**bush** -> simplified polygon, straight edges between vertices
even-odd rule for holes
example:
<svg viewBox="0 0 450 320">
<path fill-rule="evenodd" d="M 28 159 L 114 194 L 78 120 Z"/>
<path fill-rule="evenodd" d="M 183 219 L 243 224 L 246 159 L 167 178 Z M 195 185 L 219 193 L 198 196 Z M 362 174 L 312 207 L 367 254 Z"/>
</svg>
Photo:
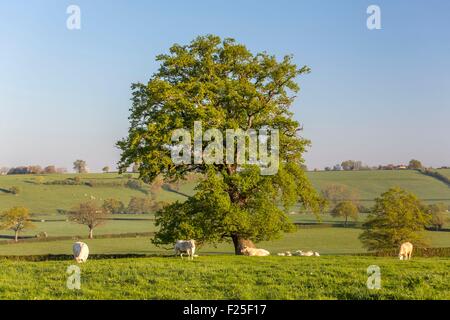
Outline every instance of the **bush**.
<svg viewBox="0 0 450 320">
<path fill-rule="evenodd" d="M 143 214 L 152 212 L 154 209 L 154 204 L 151 198 L 144 198 L 132 197 L 126 210 L 126 213 L 131 214 Z"/>
<path fill-rule="evenodd" d="M 21 190 L 17 187 L 16 186 L 12 186 L 9 190 L 9 192 L 12 194 L 17 195 L 19 194 Z"/>
<path fill-rule="evenodd" d="M 125 206 L 121 201 L 114 199 L 106 199 L 103 204 L 102 206 L 104 210 L 111 214 L 120 214 L 125 212 Z"/>
</svg>

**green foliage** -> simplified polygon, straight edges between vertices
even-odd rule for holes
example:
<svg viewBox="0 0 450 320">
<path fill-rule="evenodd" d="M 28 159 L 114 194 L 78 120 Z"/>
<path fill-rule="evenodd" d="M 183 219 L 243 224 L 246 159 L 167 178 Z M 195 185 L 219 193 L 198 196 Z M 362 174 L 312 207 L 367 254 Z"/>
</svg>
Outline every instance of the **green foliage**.
<svg viewBox="0 0 450 320">
<path fill-rule="evenodd" d="M 154 209 L 154 203 L 152 199 L 148 197 L 143 198 L 137 197 L 132 197 L 129 203 L 125 213 L 132 214 L 143 214 L 152 212 Z"/>
<path fill-rule="evenodd" d="M 29 220 L 30 216 L 28 208 L 22 207 L 15 207 L 5 211 L 0 215 L 0 229 L 9 229 L 15 231 L 15 241 L 17 241 L 19 232 L 25 229 L 29 228 L 33 228 L 34 226 Z"/>
<path fill-rule="evenodd" d="M 76 160 L 73 164 L 73 169 L 78 173 L 86 173 L 87 171 L 87 166 L 86 161 L 82 160 Z"/>
<path fill-rule="evenodd" d="M 418 160 L 413 159 L 411 160 L 410 161 L 408 167 L 410 169 L 422 169 L 423 167 L 422 163 Z"/>
<path fill-rule="evenodd" d="M 9 190 L 10 193 L 14 195 L 18 195 L 21 191 L 20 188 L 19 188 L 16 186 L 12 186 Z"/>
<path fill-rule="evenodd" d="M 43 176 L 37 176 L 34 180 L 35 183 L 38 184 L 42 184 L 46 181 L 45 180 Z"/>
<path fill-rule="evenodd" d="M 359 195 L 356 190 L 352 189 L 345 185 L 337 183 L 332 183 L 326 185 L 322 191 L 322 196 L 330 203 L 335 206 L 338 202 L 347 201 L 351 201 L 356 205 L 359 199 Z"/>
<path fill-rule="evenodd" d="M 288 164 L 280 167 L 278 175 L 272 176 L 263 176 L 259 174 L 259 169 L 251 166 L 232 176 L 225 176 L 217 175 L 213 170 L 209 171 L 205 180 L 200 183 L 196 189 L 197 193 L 183 203 L 176 202 L 156 214 L 156 225 L 161 228 L 152 241 L 156 244 L 172 243 L 177 239 L 193 238 L 200 242 L 216 243 L 228 240 L 236 234 L 245 239 L 250 239 L 257 242 L 279 238 L 282 232 L 290 232 L 296 230 L 284 212 L 273 199 L 277 199 L 287 208 L 294 204 L 299 195 L 297 185 L 302 184 L 303 172 L 299 167 Z M 230 196 L 229 191 L 230 185 L 240 191 L 235 193 L 238 200 L 234 202 Z M 315 200 L 306 197 L 311 195 L 315 197 L 314 193 L 302 194 L 304 204 Z M 279 190 L 283 191 L 280 197 Z"/>
<path fill-rule="evenodd" d="M 126 187 L 133 189 L 139 190 L 143 188 L 144 187 L 144 183 L 142 181 L 134 179 L 129 179 L 126 183 Z"/>
<path fill-rule="evenodd" d="M 148 184 L 161 173 L 165 180 L 175 180 L 193 172 L 207 174 L 207 179 L 197 188 L 198 194 L 183 204 L 177 203 L 160 212 L 157 217 L 161 230 L 155 238 L 155 243 L 168 243 L 181 236 L 211 241 L 220 241 L 227 238 L 250 238 L 256 241 L 280 236 L 280 232 L 292 230 L 287 217 L 277 206 L 277 200 L 285 206 L 299 202 L 318 213 L 323 204 L 306 177 L 301 167 L 304 161 L 302 155 L 309 143 L 298 135 L 300 124 L 292 118 L 292 113 L 289 109 L 299 88 L 296 82 L 297 76 L 310 72 L 308 67 L 297 68 L 290 56 L 286 56 L 280 61 L 266 53 L 252 54 L 244 45 L 238 44 L 232 39 L 221 40 L 218 36 L 209 35 L 197 38 L 187 46 L 173 45 L 169 54 L 158 55 L 157 59 L 161 64 L 159 70 L 147 84 L 132 84 L 133 96 L 128 137 L 117 143 L 122 152 L 119 167 L 122 173 L 135 163 L 139 164 L 140 177 Z M 194 121 L 202 121 L 204 128 L 217 128 L 223 132 L 227 129 L 260 129 L 266 126 L 280 131 L 279 145 L 280 169 L 275 176 L 260 177 L 258 168 L 247 167 L 240 171 L 236 164 L 217 164 L 208 166 L 204 164 L 174 165 L 168 145 L 172 145 L 171 139 L 173 130 L 183 128 L 193 132 Z"/>
<path fill-rule="evenodd" d="M 370 250 L 376 250 L 394 248 L 406 241 L 412 242 L 415 246 L 426 244 L 421 233 L 430 220 L 430 215 L 423 211 L 423 206 L 419 199 L 413 194 L 398 188 L 391 188 L 375 200 L 375 205 L 371 213 L 364 224 L 364 231 L 361 235 L 360 238 L 364 245 Z"/>
<path fill-rule="evenodd" d="M 125 212 L 125 205 L 120 201 L 116 199 L 108 199 L 104 200 L 102 207 L 104 210 L 110 214 L 120 214 Z"/>
<path fill-rule="evenodd" d="M 448 207 L 443 203 L 437 203 L 428 206 L 427 210 L 431 215 L 430 225 L 436 230 L 441 230 L 442 228 L 446 223 L 448 219 L 446 212 Z"/>
<path fill-rule="evenodd" d="M 347 226 L 348 217 L 356 221 L 358 220 L 358 209 L 356 205 L 353 202 L 349 201 L 343 201 L 338 203 L 332 211 L 331 214 L 334 217 L 344 217 L 345 221 L 344 225 Z"/>
</svg>

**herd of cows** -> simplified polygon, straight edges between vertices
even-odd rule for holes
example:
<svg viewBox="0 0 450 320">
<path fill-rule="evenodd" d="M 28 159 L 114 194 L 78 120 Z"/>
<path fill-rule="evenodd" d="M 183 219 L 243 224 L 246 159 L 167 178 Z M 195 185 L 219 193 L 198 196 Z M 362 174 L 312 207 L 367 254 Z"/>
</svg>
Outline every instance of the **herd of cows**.
<svg viewBox="0 0 450 320">
<path fill-rule="evenodd" d="M 174 248 L 175 257 L 179 255 L 183 260 L 183 254 L 187 255 L 189 259 L 193 260 L 194 258 L 199 256 L 195 254 L 196 249 L 195 240 L 180 240 L 176 241 Z M 73 254 L 77 263 L 81 263 L 86 262 L 89 254 L 89 249 L 86 243 L 82 242 L 76 242 L 73 246 Z M 241 253 L 246 256 L 269 256 L 270 252 L 264 249 L 256 248 L 252 248 L 245 246 L 241 249 Z M 411 259 L 413 246 L 410 242 L 406 242 L 401 245 L 399 255 L 399 260 L 407 260 Z M 277 256 L 321 256 L 318 252 L 309 251 L 305 252 L 298 250 L 293 253 L 289 251 L 278 253 Z"/>
</svg>

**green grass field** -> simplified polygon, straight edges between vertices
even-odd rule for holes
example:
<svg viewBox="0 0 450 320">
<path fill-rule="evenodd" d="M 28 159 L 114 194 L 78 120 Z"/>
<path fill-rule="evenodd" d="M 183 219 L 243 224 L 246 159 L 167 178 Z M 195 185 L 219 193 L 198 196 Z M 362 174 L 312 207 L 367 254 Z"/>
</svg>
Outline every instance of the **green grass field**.
<svg viewBox="0 0 450 320">
<path fill-rule="evenodd" d="M 14 175 L 10 176 L 0 176 L 0 211 L 15 206 L 27 206 L 33 214 L 48 215 L 56 214 L 58 209 L 68 210 L 80 202 L 89 200 L 91 196 L 98 200 L 113 198 L 120 200 L 127 204 L 131 196 L 146 197 L 145 193 L 125 187 L 98 187 L 63 185 L 48 185 L 36 183 L 36 175 Z M 346 185 L 358 191 L 364 205 L 372 205 L 372 200 L 391 187 L 396 186 L 409 190 L 428 203 L 435 202 L 443 202 L 450 205 L 450 188 L 442 182 L 413 170 L 388 170 L 386 171 L 350 171 L 328 172 L 307 172 L 308 176 L 316 188 L 320 190 L 329 184 L 337 183 Z M 157 200 L 169 201 L 184 200 L 183 194 L 193 194 L 194 182 L 189 182 L 182 185 L 178 193 L 162 189 L 156 196 Z M 89 174 L 77 175 L 84 181 L 111 182 L 124 179 L 114 173 L 107 174 Z M 72 174 L 62 175 L 42 175 L 44 182 L 67 179 L 76 176 Z M 5 191 L 13 186 L 17 186 L 22 191 L 16 196 Z"/>
<path fill-rule="evenodd" d="M 410 261 L 400 261 L 394 258 L 344 256 L 306 257 L 269 257 L 201 256 L 193 261 L 176 258 L 147 258 L 90 260 L 80 266 L 81 290 L 69 290 L 66 285 L 68 276 L 67 267 L 75 262 L 65 261 L 27 262 L 23 261 L 0 260 L 0 299 L 182 299 L 186 300 L 205 299 L 450 299 L 450 258 L 417 258 Z M 369 290 L 366 285 L 368 277 L 367 268 L 371 265 L 380 266 L 381 276 L 381 288 L 377 290 Z"/>
<path fill-rule="evenodd" d="M 297 232 L 286 234 L 279 240 L 258 243 L 258 247 L 264 248 L 274 254 L 288 250 L 292 251 L 299 250 L 311 250 L 320 252 L 322 254 L 341 254 L 364 253 L 365 251 L 358 238 L 362 229 L 336 227 L 334 228 L 300 228 Z M 138 237 L 117 238 L 97 239 L 84 239 L 83 241 L 87 243 L 92 254 L 126 254 L 130 253 L 154 255 L 154 254 L 161 255 L 173 254 L 172 248 L 169 245 L 169 250 L 152 245 L 149 236 L 142 236 Z M 59 241 L 20 242 L 0 245 L 0 256 L 23 255 L 64 254 L 72 255 L 72 245 L 75 240 L 57 240 Z M 432 247 L 450 247 L 450 232 L 432 232 L 426 232 L 426 236 L 429 240 Z M 234 255 L 234 249 L 230 243 L 222 243 L 216 247 L 207 245 L 199 249 L 199 255 L 227 254 Z"/>
<path fill-rule="evenodd" d="M 32 242 L 25 239 L 17 244 L 0 244 L 0 255 L 18 255 L 71 253 L 71 244 L 76 237 L 85 238 L 88 231 L 86 227 L 66 221 L 66 215 L 56 213 L 58 209 L 68 209 L 80 202 L 88 200 L 93 197 L 98 201 L 109 198 L 115 198 L 127 203 L 132 196 L 143 197 L 148 196 L 141 191 L 124 187 L 98 186 L 94 187 L 75 185 L 47 185 L 42 183 L 76 177 L 72 174 L 63 175 L 42 175 L 44 180 L 38 185 L 35 175 L 0 176 L 0 190 L 6 190 L 15 185 L 21 189 L 19 196 L 0 191 L 0 209 L 23 205 L 31 209 L 34 221 L 35 228 L 27 230 L 20 235 L 25 238 L 31 238 L 42 232 L 46 232 L 50 240 L 55 237 L 70 237 L 74 239 L 40 242 Z M 414 192 L 421 198 L 428 202 L 439 201 L 447 202 L 450 197 L 450 189 L 442 182 L 414 171 L 400 171 L 312 172 L 307 172 L 314 186 L 319 190 L 332 183 L 341 183 L 359 191 L 365 205 L 367 205 L 382 192 L 393 186 L 399 186 Z M 301 228 L 297 233 L 285 235 L 281 240 L 259 244 L 273 252 L 288 250 L 314 250 L 326 254 L 344 254 L 365 252 L 358 238 L 361 230 L 356 228 Z M 164 253 L 164 250 L 151 245 L 148 237 L 137 237 L 86 240 L 93 253 L 142 253 L 147 254 Z M 114 235 L 126 233 L 146 233 L 156 231 L 152 214 L 146 215 L 116 215 L 103 226 L 96 228 L 94 235 Z M 162 189 L 156 195 L 157 200 L 173 201 L 178 200 L 183 201 L 186 197 L 182 194 L 193 194 L 195 182 L 187 182 L 181 186 L 178 192 Z M 108 174 L 89 174 L 77 175 L 84 181 L 91 181 L 103 183 L 109 183 L 126 178 L 113 173 Z M 432 247 L 450 247 L 450 232 L 427 232 Z M 205 253 L 230 253 L 234 251 L 230 244 L 221 244 L 216 248 L 209 246 L 202 249 Z M 289 216 L 294 222 L 307 223 L 317 223 L 317 218 L 310 214 L 293 214 Z M 320 217 L 322 223 L 341 223 L 342 219 L 324 215 Z M 0 230 L 0 243 L 11 239 L 13 232 L 8 230 Z M 361 214 L 360 221 L 364 220 L 365 215 Z"/>
<path fill-rule="evenodd" d="M 392 187 L 399 187 L 414 193 L 421 199 L 428 203 L 439 202 L 443 202 L 450 205 L 450 188 L 444 183 L 434 178 L 422 174 L 414 170 L 378 170 L 376 171 L 354 171 L 308 172 L 308 176 L 315 187 L 320 190 L 324 188 L 327 184 L 335 183 L 345 185 L 357 191 L 364 205 L 371 205 L 373 199 Z"/>
<path fill-rule="evenodd" d="M 100 201 L 105 199 L 112 198 L 119 200 L 127 204 L 132 197 L 145 197 L 148 195 L 140 191 L 124 187 L 111 187 L 107 186 L 93 187 L 82 185 L 56 185 L 36 184 L 37 175 L 13 175 L 9 176 L 0 176 L 0 211 L 15 206 L 24 206 L 30 209 L 33 214 L 56 214 L 58 209 L 68 210 L 78 203 L 90 200 L 91 196 Z M 63 180 L 77 176 L 83 181 L 112 182 L 119 180 L 124 180 L 118 174 L 111 173 L 107 174 L 84 174 L 76 175 L 72 174 L 56 175 L 39 175 L 44 178 L 44 183 L 59 180 Z M 180 193 L 167 191 L 163 189 L 156 196 L 156 200 L 163 201 L 174 201 L 178 200 L 183 201 L 186 197 L 180 194 L 184 192 L 190 194 L 193 190 L 193 183 L 186 183 L 180 188 Z M 19 195 L 14 195 L 7 192 L 6 191 L 13 186 L 19 187 L 20 191 Z"/>
<path fill-rule="evenodd" d="M 99 201 L 109 198 L 119 199 L 127 204 L 130 198 L 148 196 L 145 192 L 120 186 L 49 185 L 36 183 L 36 176 L 29 175 L 0 176 L 0 210 L 16 206 L 30 207 L 35 228 L 22 232 L 19 243 L 9 243 L 13 234 L 10 230 L 0 230 L 0 299 L 449 299 L 450 258 L 415 258 L 411 261 L 400 261 L 396 259 L 352 255 L 366 252 L 358 238 L 362 230 L 356 227 L 337 227 L 343 220 L 324 214 L 319 225 L 315 216 L 307 213 L 298 213 L 295 207 L 289 217 L 295 222 L 317 225 L 299 227 L 297 232 L 288 234 L 275 241 L 258 243 L 258 247 L 267 249 L 272 253 L 272 257 L 236 257 L 231 243 L 223 243 L 216 246 L 206 245 L 198 249 L 199 257 L 192 262 L 173 257 L 172 247 L 160 248 L 151 244 L 149 235 L 123 236 L 123 234 L 152 232 L 156 230 L 153 214 L 137 215 L 115 215 L 104 225 L 95 229 L 94 234 L 98 239 L 86 239 L 88 231 L 86 227 L 69 222 L 64 214 L 57 213 L 58 209 L 69 209 L 78 203 L 93 198 Z M 332 183 L 344 184 L 358 191 L 364 205 L 369 206 L 379 194 L 394 186 L 399 186 L 415 193 L 427 203 L 438 202 L 450 203 L 450 189 L 442 182 L 414 171 L 362 171 L 358 172 L 309 172 L 308 176 L 318 190 Z M 89 246 L 91 257 L 86 264 L 80 265 L 82 286 L 80 292 L 66 289 L 67 267 L 75 262 L 71 260 L 32 262 L 4 256 L 57 255 L 72 255 L 72 243 L 80 237 Z M 183 194 L 193 194 L 195 182 L 187 182 L 177 191 L 162 189 L 155 195 L 157 200 L 172 201 L 187 199 Z M 382 289 L 369 291 L 366 286 L 368 265 L 380 265 L 382 276 Z M 450 232 L 426 231 L 431 247 L 450 247 Z M 108 184 L 123 178 L 116 174 L 85 174 L 80 176 L 82 180 Z M 319 251 L 322 257 L 278 257 L 275 253 L 299 250 Z M 153 257 L 111 259 L 91 258 L 98 254 L 139 254 Z M 43 175 L 44 182 L 67 179 L 75 175 Z M 41 241 L 30 239 L 41 232 L 46 232 L 49 238 Z M 16 196 L 6 191 L 14 185 L 22 191 Z M 360 221 L 364 221 L 365 215 L 361 214 Z"/>
</svg>

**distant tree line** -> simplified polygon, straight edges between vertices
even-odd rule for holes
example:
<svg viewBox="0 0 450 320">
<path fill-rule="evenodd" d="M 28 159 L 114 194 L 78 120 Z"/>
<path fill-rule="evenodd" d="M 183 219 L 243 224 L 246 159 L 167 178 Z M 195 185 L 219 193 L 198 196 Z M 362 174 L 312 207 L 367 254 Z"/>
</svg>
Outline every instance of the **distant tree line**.
<svg viewBox="0 0 450 320">
<path fill-rule="evenodd" d="M 68 169 L 64 168 L 58 168 L 53 165 L 51 165 L 44 167 L 44 168 L 38 165 L 31 165 L 29 166 L 22 166 L 14 167 L 10 168 L 4 167 L 0 169 L 0 175 L 7 175 L 30 174 L 59 174 L 66 173 Z"/>
<path fill-rule="evenodd" d="M 349 171 L 372 170 L 400 170 L 404 169 L 415 170 L 430 170 L 425 168 L 419 160 L 413 159 L 407 164 L 392 164 L 373 166 L 363 165 L 362 161 L 350 160 L 343 161 L 342 163 L 334 165 L 333 167 L 328 166 L 323 169 L 326 171 Z M 449 167 L 442 167 L 439 169 L 445 169 Z"/>
</svg>

